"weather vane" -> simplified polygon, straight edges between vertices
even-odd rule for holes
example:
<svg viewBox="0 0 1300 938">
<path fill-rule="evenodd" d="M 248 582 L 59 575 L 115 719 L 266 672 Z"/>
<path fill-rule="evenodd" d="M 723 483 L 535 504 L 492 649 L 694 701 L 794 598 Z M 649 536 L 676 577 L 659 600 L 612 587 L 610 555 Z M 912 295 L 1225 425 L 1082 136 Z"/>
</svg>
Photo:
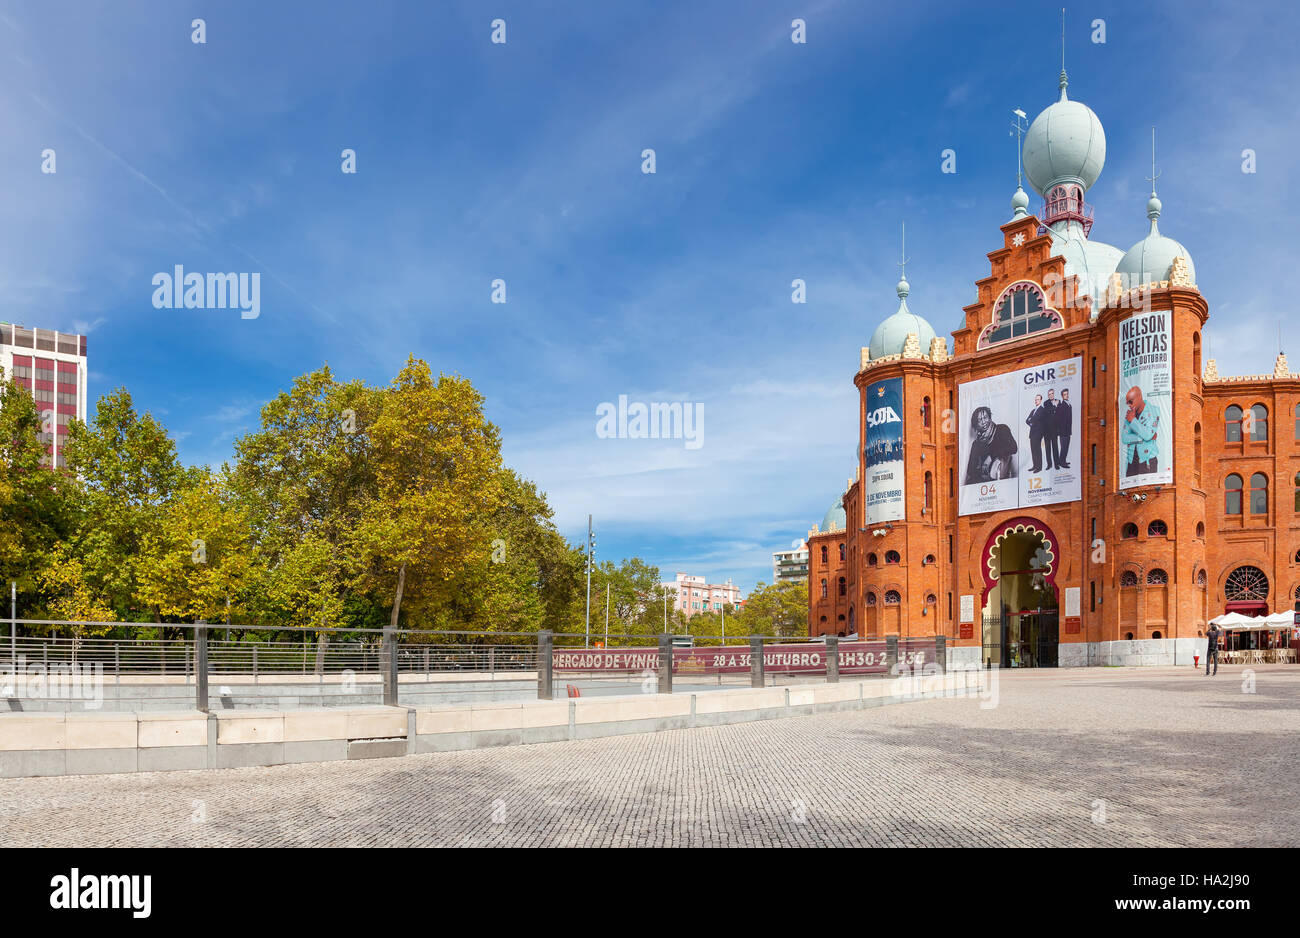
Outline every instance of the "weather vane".
<svg viewBox="0 0 1300 938">
<path fill-rule="evenodd" d="M 1023 187 L 1022 157 L 1023 135 L 1027 130 L 1027 115 L 1022 109 L 1018 108 L 1013 110 L 1014 119 L 1010 133 L 1017 137 L 1017 183 L 1019 189 Z"/>
</svg>

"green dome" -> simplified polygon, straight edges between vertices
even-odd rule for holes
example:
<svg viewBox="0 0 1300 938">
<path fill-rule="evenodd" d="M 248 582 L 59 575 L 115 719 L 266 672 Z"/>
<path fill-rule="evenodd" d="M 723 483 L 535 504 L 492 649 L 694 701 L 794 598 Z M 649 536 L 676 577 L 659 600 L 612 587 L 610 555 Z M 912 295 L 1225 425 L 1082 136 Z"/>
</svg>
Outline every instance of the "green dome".
<svg viewBox="0 0 1300 938">
<path fill-rule="evenodd" d="M 1123 276 L 1122 287 L 1127 289 L 1146 284 L 1168 281 L 1174 260 L 1181 255 L 1186 259 L 1190 283 L 1196 283 L 1194 265 L 1188 252 L 1180 242 L 1162 235 L 1158 230 L 1157 222 L 1162 206 L 1154 192 L 1148 204 L 1148 216 L 1150 220 L 1150 230 L 1147 236 L 1136 244 L 1122 257 L 1115 271 Z"/>
<path fill-rule="evenodd" d="M 846 530 L 847 522 L 842 496 L 828 510 L 819 529 L 822 533 L 833 531 L 842 532 Z"/>
<path fill-rule="evenodd" d="M 900 303 L 898 311 L 880 323 L 872 335 L 869 345 L 870 359 L 876 360 L 886 356 L 901 354 L 908 335 L 913 334 L 917 335 L 922 353 L 928 354 L 930 342 L 937 336 L 932 326 L 922 317 L 911 312 L 905 302 L 909 291 L 909 285 L 905 279 L 898 284 Z"/>
<path fill-rule="evenodd" d="M 1024 171 L 1033 188 L 1043 197 L 1055 185 L 1061 183 L 1078 183 L 1086 190 L 1095 183 L 1103 168 L 1106 151 L 1106 142 L 1103 128 L 1095 113 L 1084 104 L 1069 100 L 1066 93 L 1067 77 L 1062 70 L 1060 81 L 1060 98 L 1036 117 L 1025 136 L 1023 148 Z"/>
</svg>

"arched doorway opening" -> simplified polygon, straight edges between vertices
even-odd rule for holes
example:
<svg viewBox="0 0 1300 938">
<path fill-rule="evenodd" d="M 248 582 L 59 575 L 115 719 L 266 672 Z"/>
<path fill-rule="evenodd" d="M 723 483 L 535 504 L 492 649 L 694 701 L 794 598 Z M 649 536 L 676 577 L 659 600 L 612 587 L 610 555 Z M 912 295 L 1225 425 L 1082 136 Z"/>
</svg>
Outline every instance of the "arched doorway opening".
<svg viewBox="0 0 1300 938">
<path fill-rule="evenodd" d="M 1057 540 L 1045 526 L 1031 519 L 1018 519 L 1001 526 L 991 537 L 984 551 L 984 576 L 986 584 L 984 596 L 982 658 L 986 666 L 1011 667 L 1054 667 L 1058 666 L 1059 610 L 1054 578 L 1058 562 Z"/>
</svg>

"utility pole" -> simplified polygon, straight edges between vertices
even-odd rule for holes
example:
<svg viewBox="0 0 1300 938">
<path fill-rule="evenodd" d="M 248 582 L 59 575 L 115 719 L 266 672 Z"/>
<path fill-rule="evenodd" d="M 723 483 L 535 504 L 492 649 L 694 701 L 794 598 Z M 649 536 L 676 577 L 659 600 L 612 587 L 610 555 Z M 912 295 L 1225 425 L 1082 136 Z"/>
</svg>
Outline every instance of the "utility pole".
<svg viewBox="0 0 1300 938">
<path fill-rule="evenodd" d="M 587 578 L 585 632 L 584 647 L 590 648 L 590 597 L 591 571 L 594 552 L 595 541 L 592 528 L 592 515 L 589 513 L 587 548 L 588 557 L 587 568 Z"/>
<path fill-rule="evenodd" d="M 663 593 L 664 615 L 664 632 L 668 634 L 667 605 L 667 601 L 668 595 L 666 585 L 660 584 L 664 586 Z"/>
<path fill-rule="evenodd" d="M 11 581 L 11 640 L 10 644 L 11 648 L 11 664 L 15 671 L 17 667 L 16 656 L 16 581 Z"/>
<path fill-rule="evenodd" d="M 725 618 L 726 602 L 724 599 L 721 609 L 722 614 L 721 621 L 722 643 L 725 647 Z"/>
<path fill-rule="evenodd" d="M 610 588 L 607 580 L 606 588 L 607 596 L 605 623 L 605 636 L 604 643 L 606 648 L 608 648 L 609 634 L 609 624 Z"/>
</svg>

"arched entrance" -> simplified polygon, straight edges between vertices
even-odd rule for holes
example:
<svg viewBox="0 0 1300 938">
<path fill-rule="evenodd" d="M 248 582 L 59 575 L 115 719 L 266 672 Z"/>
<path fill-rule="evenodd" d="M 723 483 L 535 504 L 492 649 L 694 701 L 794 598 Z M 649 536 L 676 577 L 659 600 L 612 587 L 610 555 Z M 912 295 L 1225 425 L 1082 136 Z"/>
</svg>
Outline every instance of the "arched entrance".
<svg viewBox="0 0 1300 938">
<path fill-rule="evenodd" d="M 1052 532 L 1040 522 L 1026 518 L 1018 518 L 1001 525 L 991 535 L 984 549 L 982 569 L 984 580 L 982 659 L 987 666 L 1010 667 L 1054 667 L 1058 665 L 1059 616 L 1055 575 L 1059 562 L 1059 545 Z"/>
</svg>

